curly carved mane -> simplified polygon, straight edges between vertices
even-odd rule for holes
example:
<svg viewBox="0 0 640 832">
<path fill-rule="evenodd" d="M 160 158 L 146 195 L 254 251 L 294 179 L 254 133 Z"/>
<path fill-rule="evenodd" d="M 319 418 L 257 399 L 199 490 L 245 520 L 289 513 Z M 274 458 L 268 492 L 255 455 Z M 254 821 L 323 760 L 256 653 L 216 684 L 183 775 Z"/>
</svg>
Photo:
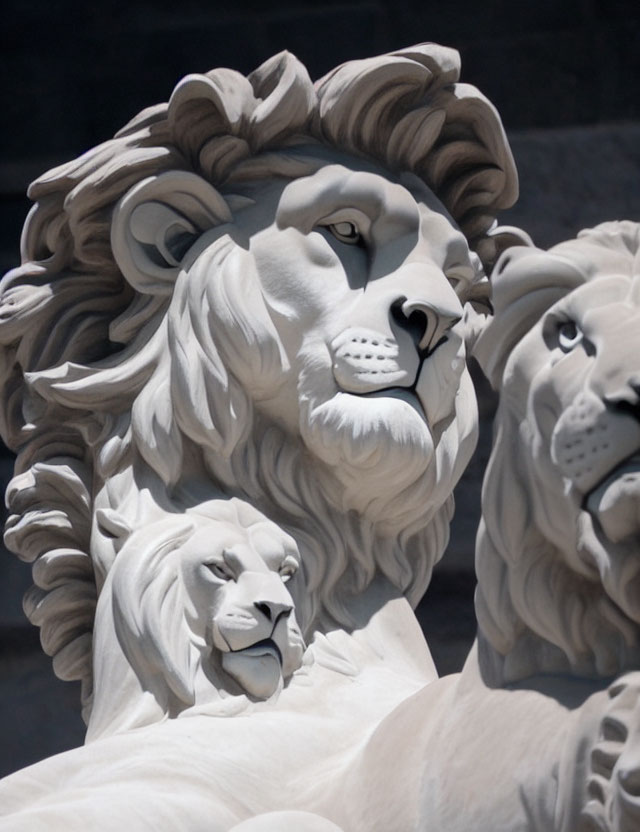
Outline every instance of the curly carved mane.
<svg viewBox="0 0 640 832">
<path fill-rule="evenodd" d="M 212 340 L 205 360 L 181 366 L 178 353 L 169 362 L 165 347 L 175 318 L 190 314 L 174 295 L 174 283 L 163 269 L 145 280 L 136 277 L 135 264 L 114 255 L 112 219 L 135 187 L 177 173 L 199 179 L 190 195 L 176 189 L 172 199 L 178 212 L 189 202 L 193 236 L 226 224 L 243 205 L 234 195 L 234 184 L 247 178 L 298 177 L 315 164 L 299 148 L 336 148 L 356 156 L 382 161 L 391 171 L 412 171 L 433 189 L 481 257 L 490 263 L 497 248 L 490 232 L 496 211 L 513 203 L 517 188 L 513 162 L 496 112 L 475 88 L 460 83 L 457 52 L 428 43 L 379 58 L 346 63 L 313 85 L 302 65 L 287 52 L 275 57 L 246 77 L 226 68 L 184 78 L 166 103 L 144 110 L 110 140 L 39 178 L 28 191 L 35 205 L 26 222 L 22 242 L 22 265 L 4 276 L 0 301 L 0 342 L 3 346 L 1 432 L 8 445 L 17 452 L 16 474 L 6 494 L 11 512 L 5 541 L 22 559 L 33 563 L 34 586 L 24 601 L 28 616 L 41 627 L 42 643 L 61 679 L 82 679 L 85 702 L 91 692 L 91 631 L 96 597 L 113 557 L 108 524 L 95 530 L 96 494 L 101 508 L 127 501 L 117 476 L 127 462 L 142 458 L 150 469 L 145 475 L 171 486 L 184 455 L 203 445 L 220 485 L 259 503 L 274 505 L 284 524 L 305 514 L 305 506 L 321 501 L 296 457 L 273 430 L 240 455 L 232 453 L 251 435 L 251 407 L 223 349 L 258 363 L 257 375 L 279 360 L 266 317 L 243 313 L 245 285 L 226 283 L 220 307 L 208 309 L 210 330 L 189 320 L 196 348 Z M 446 544 L 453 501 L 448 498 L 422 538 L 412 527 L 373 547 L 357 521 L 320 505 L 311 524 L 305 566 L 308 584 L 331 620 L 344 620 L 344 598 L 333 596 L 346 571 L 353 574 L 352 592 L 363 588 L 380 568 L 416 602 L 426 587 L 432 566 Z M 196 384 L 209 391 L 208 412 L 173 405 L 172 384 L 181 385 L 187 401 Z M 225 311 L 235 316 L 246 345 L 240 350 L 216 337 L 216 325 Z M 216 253 L 221 269 L 228 258 L 239 257 L 221 237 Z M 360 554 L 377 547 L 377 562 Z M 316 540 L 333 553 L 329 563 Z"/>
<path fill-rule="evenodd" d="M 505 366 L 513 350 L 553 304 L 577 288 L 604 275 L 621 275 L 630 280 L 640 273 L 640 225 L 627 221 L 604 223 L 544 252 L 534 249 L 504 251 L 491 276 L 495 314 L 478 341 L 474 354 L 501 397 L 494 427 L 493 449 L 483 484 L 481 525 L 477 537 L 476 562 L 478 581 L 476 600 L 481 658 L 500 684 L 540 673 L 570 672 L 586 676 L 608 676 L 620 671 L 637 653 L 638 628 L 615 602 L 625 591 L 624 585 L 609 586 L 579 574 L 549 538 L 549 527 L 554 521 L 545 512 L 540 480 L 535 477 L 527 436 L 523 398 L 511 390 L 513 370 Z M 618 577 L 622 582 L 630 571 L 622 569 Z"/>
</svg>

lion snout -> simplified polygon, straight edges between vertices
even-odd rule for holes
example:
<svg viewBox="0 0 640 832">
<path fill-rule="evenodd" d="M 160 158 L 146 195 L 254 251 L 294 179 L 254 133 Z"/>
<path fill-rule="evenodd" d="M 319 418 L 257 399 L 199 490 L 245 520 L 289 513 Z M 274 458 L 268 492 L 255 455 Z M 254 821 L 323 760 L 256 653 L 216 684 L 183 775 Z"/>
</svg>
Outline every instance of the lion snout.
<svg viewBox="0 0 640 832">
<path fill-rule="evenodd" d="M 293 600 L 278 574 L 274 573 L 252 576 L 248 572 L 239 578 L 237 590 L 240 597 L 236 597 L 235 601 L 220 609 L 214 620 L 214 642 L 217 634 L 219 639 L 224 642 L 226 651 L 241 651 L 263 640 L 275 637 L 275 633 L 282 629 L 286 630 L 295 621 Z"/>
<path fill-rule="evenodd" d="M 235 652 L 245 649 L 259 641 L 271 637 L 273 629 L 272 623 L 262 616 L 257 616 L 244 610 L 232 610 L 217 616 L 214 621 L 213 632 L 214 643 L 222 652 Z"/>
<path fill-rule="evenodd" d="M 410 299 L 400 298 L 391 308 L 392 317 L 400 328 L 405 329 L 411 334 L 416 343 L 421 356 L 425 356 L 432 352 L 442 341 L 450 329 L 461 320 L 462 310 L 458 302 L 459 309 L 453 308 L 440 308 L 436 303 L 422 299 Z"/>
<path fill-rule="evenodd" d="M 342 332 L 331 344 L 331 350 L 333 357 L 333 373 L 338 386 L 345 391 L 353 393 L 365 393 L 394 386 L 412 386 L 420 363 L 416 350 L 401 349 L 399 344 L 391 337 L 371 329 L 359 327 L 351 327 Z"/>
<path fill-rule="evenodd" d="M 265 600 L 254 602 L 254 606 L 260 615 L 264 616 L 267 620 L 275 625 L 282 618 L 287 618 L 291 613 L 293 609 L 293 603 L 284 603 L 275 601 Z"/>
<path fill-rule="evenodd" d="M 551 443 L 552 460 L 558 465 L 564 475 L 569 478 L 582 493 L 587 494 L 618 465 L 640 449 L 640 422 L 630 416 L 612 411 L 601 398 L 591 391 L 585 391 L 578 394 L 572 403 L 561 415 L 554 430 Z"/>
</svg>

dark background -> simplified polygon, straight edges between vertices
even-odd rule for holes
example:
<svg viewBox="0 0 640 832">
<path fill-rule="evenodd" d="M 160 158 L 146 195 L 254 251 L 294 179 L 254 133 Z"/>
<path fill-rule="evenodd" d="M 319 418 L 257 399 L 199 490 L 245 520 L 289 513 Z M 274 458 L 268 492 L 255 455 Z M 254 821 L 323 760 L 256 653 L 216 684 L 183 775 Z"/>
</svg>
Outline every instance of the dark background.
<svg viewBox="0 0 640 832">
<path fill-rule="evenodd" d="M 364 2 L 285 0 L 269 6 L 256 2 L 203 2 L 199 0 L 85 3 L 74 0 L 26 0 L 4 3 L 1 53 L 4 72 L 0 108 L 4 121 L 0 137 L 0 271 L 17 264 L 20 230 L 29 205 L 24 193 L 29 182 L 47 168 L 71 158 L 108 137 L 143 107 L 166 100 L 176 82 L 186 73 L 226 65 L 246 73 L 284 47 L 300 57 L 314 79 L 344 60 L 375 55 L 428 39 L 456 47 L 463 54 L 462 80 L 476 85 L 497 105 L 509 134 L 521 177 L 521 200 L 502 220 L 528 229 L 537 244 L 546 247 L 602 220 L 625 218 L 640 220 L 640 4 L 635 0 L 499 0 L 443 2 L 403 0 L 368 0 Z M 37 630 L 28 624 L 21 610 L 20 597 L 30 582 L 28 567 L 0 550 L 0 775 L 83 741 L 76 685 L 57 681 L 39 647 Z M 458 670 L 473 636 L 473 542 L 479 514 L 479 486 L 488 455 L 493 401 L 484 388 L 480 395 L 483 429 L 480 447 L 458 491 L 452 541 L 418 612 L 441 673 Z M 0 475 L 6 483 L 13 465 L 7 452 L 0 457 Z"/>
</svg>

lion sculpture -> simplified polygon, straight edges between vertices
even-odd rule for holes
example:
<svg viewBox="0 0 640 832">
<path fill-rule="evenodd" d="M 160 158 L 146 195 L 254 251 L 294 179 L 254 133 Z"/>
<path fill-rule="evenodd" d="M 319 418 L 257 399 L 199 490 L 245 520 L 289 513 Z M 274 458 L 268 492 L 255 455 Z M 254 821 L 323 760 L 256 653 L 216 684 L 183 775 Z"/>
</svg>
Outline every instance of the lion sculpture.
<svg viewBox="0 0 640 832">
<path fill-rule="evenodd" d="M 353 626 L 354 606 L 380 580 L 416 604 L 448 539 L 454 489 L 477 440 L 475 398 L 465 363 L 465 337 L 471 336 L 488 289 L 482 265 L 491 263 L 504 242 L 492 229 L 496 213 L 516 200 L 517 182 L 511 155 L 495 108 L 474 88 L 460 83 L 458 53 L 431 43 L 383 56 L 342 65 L 313 85 L 301 63 L 288 53 L 277 55 L 246 77 L 225 68 L 183 78 L 167 102 L 137 115 L 116 137 L 41 177 L 29 189 L 34 205 L 23 234 L 22 266 L 6 275 L 0 289 L 0 342 L 3 346 L 1 430 L 7 444 L 17 452 L 16 474 L 8 489 L 7 545 L 33 566 L 34 584 L 24 603 L 60 678 L 82 680 L 86 719 L 92 704 L 92 631 L 96 600 L 116 558 L 111 512 L 136 529 L 176 497 L 187 509 L 194 483 L 201 482 L 256 505 L 283 528 L 301 527 L 300 549 L 315 631 Z"/>
<path fill-rule="evenodd" d="M 455 832 L 526 829 L 530 832 L 627 832 L 640 824 L 640 671 L 640 597 L 638 593 L 640 533 L 640 223 L 611 221 L 545 251 L 529 246 L 512 247 L 502 254 L 491 276 L 494 314 L 476 342 L 474 353 L 500 395 L 493 447 L 483 486 L 483 515 L 477 545 L 479 638 L 461 674 L 440 679 L 397 706 L 376 728 L 344 780 L 343 803 L 350 793 L 367 795 L 340 820 L 347 829 L 439 829 Z M 393 749 L 409 748 L 399 768 Z"/>
<path fill-rule="evenodd" d="M 640 225 L 631 222 L 605 223 L 547 251 L 515 247 L 504 254 L 492 275 L 495 316 L 475 346 L 477 357 L 500 394 L 493 451 L 485 477 L 483 493 L 483 519 L 477 546 L 478 589 L 476 603 L 480 634 L 480 654 L 488 683 L 505 684 L 539 673 L 570 673 L 575 676 L 605 679 L 640 665 L 640 563 L 637 557 L 640 538 Z"/>
<path fill-rule="evenodd" d="M 204 502 L 183 515 L 169 514 L 125 538 L 99 598 L 94 629 L 95 695 L 86 740 L 175 717 L 196 708 L 211 714 L 230 715 L 245 710 L 250 701 L 267 699 L 278 693 L 294 671 L 300 668 L 305 647 L 287 584 L 299 569 L 299 552 L 293 539 L 247 504 L 233 499 Z"/>
</svg>

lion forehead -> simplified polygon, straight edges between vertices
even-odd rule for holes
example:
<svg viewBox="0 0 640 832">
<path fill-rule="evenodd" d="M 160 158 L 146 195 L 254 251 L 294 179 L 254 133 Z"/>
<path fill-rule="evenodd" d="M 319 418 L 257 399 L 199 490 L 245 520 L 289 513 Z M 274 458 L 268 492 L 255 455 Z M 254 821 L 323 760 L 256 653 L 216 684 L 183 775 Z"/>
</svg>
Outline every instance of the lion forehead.
<svg viewBox="0 0 640 832">
<path fill-rule="evenodd" d="M 271 523 L 254 524 L 248 531 L 252 551 L 271 569 L 277 571 L 285 558 L 299 566 L 300 559 L 298 548 L 293 538 Z"/>
<path fill-rule="evenodd" d="M 248 538 L 244 529 L 229 524 L 217 522 L 203 528 L 198 528 L 180 547 L 174 555 L 185 565 L 196 566 L 201 563 L 222 561 L 226 551 L 234 548 L 238 549 L 242 547 L 247 548 L 248 544 Z"/>
<path fill-rule="evenodd" d="M 600 276 L 596 279 L 578 287 L 564 297 L 550 310 L 551 314 L 560 312 L 577 322 L 584 323 L 587 318 L 593 319 L 592 312 L 606 306 L 624 301 L 629 293 L 630 283 L 629 279 L 621 275 L 612 274 Z M 596 319 L 594 328 L 601 328 Z"/>
</svg>

